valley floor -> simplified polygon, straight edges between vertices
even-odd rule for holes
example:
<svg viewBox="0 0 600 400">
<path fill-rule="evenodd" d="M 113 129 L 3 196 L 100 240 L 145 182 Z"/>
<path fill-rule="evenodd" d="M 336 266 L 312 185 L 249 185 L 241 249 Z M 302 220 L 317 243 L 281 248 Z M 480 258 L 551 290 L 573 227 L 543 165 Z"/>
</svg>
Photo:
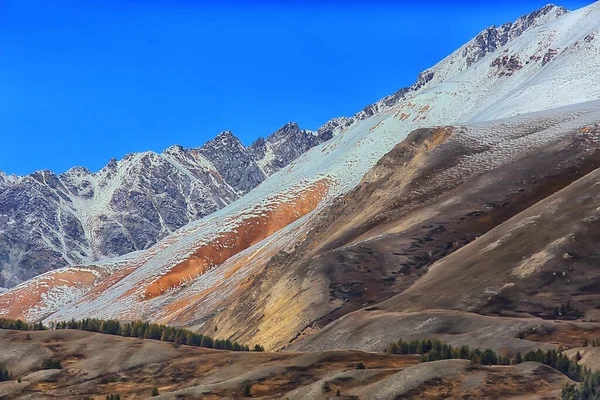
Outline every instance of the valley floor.
<svg viewBox="0 0 600 400">
<path fill-rule="evenodd" d="M 562 386 L 571 380 L 556 370 L 539 363 L 529 362 L 508 366 L 484 366 L 465 360 L 455 359 L 421 363 L 418 355 L 397 355 L 349 350 L 275 353 L 233 352 L 184 346 L 153 340 L 146 340 L 73 330 L 25 331 L 0 330 L 0 362 L 11 372 L 13 381 L 0 382 L 0 398 L 56 399 L 105 399 L 107 395 L 119 394 L 120 398 L 150 398 L 155 387 L 161 399 L 190 398 L 214 399 L 251 397 L 257 398 L 320 399 L 332 398 L 353 399 L 357 398 L 376 399 L 416 398 L 425 399 L 452 398 L 559 398 Z M 42 362 L 51 358 L 61 360 L 62 369 L 41 369 Z M 584 353 L 588 363 L 598 363 L 594 347 Z"/>
</svg>

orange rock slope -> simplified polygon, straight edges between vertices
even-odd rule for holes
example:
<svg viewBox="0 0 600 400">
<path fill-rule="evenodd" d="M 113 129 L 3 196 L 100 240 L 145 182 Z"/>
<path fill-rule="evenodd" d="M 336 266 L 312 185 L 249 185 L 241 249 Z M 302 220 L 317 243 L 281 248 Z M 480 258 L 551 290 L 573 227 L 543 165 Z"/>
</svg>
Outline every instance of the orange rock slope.
<svg viewBox="0 0 600 400">
<path fill-rule="evenodd" d="M 289 201 L 278 204 L 273 203 L 273 208 L 261 214 L 242 221 L 233 231 L 221 233 L 217 238 L 210 243 L 199 248 L 185 260 L 172 267 L 164 274 L 145 287 L 144 298 L 151 298 L 162 294 L 202 275 L 209 269 L 221 264 L 233 256 L 260 242 L 274 233 L 287 226 L 315 209 L 327 191 L 327 181 L 321 180 L 300 194 L 295 198 Z"/>
<path fill-rule="evenodd" d="M 70 267 L 48 273 L 0 295 L 0 316 L 30 320 L 43 319 L 58 311 L 51 319 L 96 317 L 130 319 L 139 318 L 168 322 L 176 318 L 179 325 L 186 324 L 187 320 L 198 314 L 189 310 L 191 305 L 201 303 L 207 297 L 221 291 L 232 294 L 244 287 L 244 282 L 240 277 L 260 268 L 275 254 L 294 240 L 274 240 L 276 233 L 313 211 L 328 193 L 330 181 L 325 178 L 313 182 L 303 187 L 289 189 L 247 206 L 223 223 L 223 219 L 216 220 L 224 226 L 211 227 L 211 220 L 198 227 L 186 228 L 173 234 L 146 251 L 139 253 L 116 265 L 108 263 L 111 268 L 95 267 Z M 225 263 L 224 269 L 203 281 L 201 290 L 192 282 Z M 181 242 L 189 242 L 188 246 L 182 249 Z M 242 275 L 237 273 L 247 269 Z"/>
</svg>

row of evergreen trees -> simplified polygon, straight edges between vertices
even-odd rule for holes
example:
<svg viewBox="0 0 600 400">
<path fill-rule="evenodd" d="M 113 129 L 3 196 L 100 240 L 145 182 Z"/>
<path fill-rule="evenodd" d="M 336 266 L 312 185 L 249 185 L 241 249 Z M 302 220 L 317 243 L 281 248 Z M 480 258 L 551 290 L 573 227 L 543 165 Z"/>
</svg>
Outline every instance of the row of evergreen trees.
<svg viewBox="0 0 600 400">
<path fill-rule="evenodd" d="M 600 339 L 593 339 L 590 341 L 589 339 L 585 338 L 584 339 L 583 346 L 581 347 L 600 347 Z"/>
<path fill-rule="evenodd" d="M 11 375 L 7 369 L 2 368 L 1 370 L 0 368 L 0 382 L 4 381 L 8 381 L 11 380 Z"/>
<path fill-rule="evenodd" d="M 118 320 L 106 320 L 95 318 L 89 318 L 77 321 L 73 319 L 71 321 L 51 322 L 50 329 L 73 329 L 130 337 L 144 338 L 171 342 L 179 345 L 183 344 L 193 346 L 236 351 L 264 351 L 263 347 L 257 344 L 251 348 L 247 345 L 243 345 L 229 340 L 214 339 L 209 336 L 195 333 L 187 329 L 171 327 L 166 325 L 150 323 L 146 321 L 138 321 L 122 323 Z M 0 318 L 0 328 L 16 330 L 29 331 L 43 330 L 47 329 L 41 322 L 33 323 L 27 323 L 21 320 L 15 320 Z"/>
<path fill-rule="evenodd" d="M 264 351 L 263 347 L 257 344 L 252 349 L 247 345 L 242 345 L 238 343 L 227 340 L 214 339 L 210 336 L 199 334 L 183 328 L 177 328 L 160 324 L 156 324 L 145 321 L 138 321 L 121 323 L 119 320 L 106 320 L 94 318 L 89 318 L 77 321 L 73 320 L 54 323 L 50 323 L 50 329 L 72 329 L 116 335 L 127 337 L 134 337 L 172 342 L 178 345 L 183 344 L 193 346 L 227 350 L 236 351 Z"/>
<path fill-rule="evenodd" d="M 421 354 L 421 362 L 435 361 L 445 359 L 467 359 L 483 365 L 509 365 L 512 361 L 507 357 L 498 355 L 490 349 L 485 350 L 475 349 L 471 349 L 467 346 L 462 346 L 455 348 L 436 339 L 414 340 L 409 342 L 401 339 L 396 343 L 392 343 L 386 351 L 393 354 Z"/>
<path fill-rule="evenodd" d="M 533 361 L 542 363 L 556 369 L 576 381 L 581 381 L 584 376 L 584 369 L 577 363 L 581 358 L 579 352 L 572 361 L 563 352 L 562 346 L 557 350 L 552 350 L 544 351 L 540 349 L 536 351 L 530 351 L 523 355 L 518 352 L 514 358 L 500 355 L 490 349 L 482 350 L 477 348 L 472 350 L 467 346 L 453 347 L 436 339 L 414 340 L 409 342 L 401 339 L 396 343 L 389 345 L 386 351 L 395 354 L 421 354 L 421 362 L 426 362 L 447 359 L 466 359 L 482 365 L 510 365 L 518 364 L 525 361 Z"/>
<path fill-rule="evenodd" d="M 471 349 L 467 346 L 454 347 L 435 339 L 405 341 L 401 339 L 396 343 L 392 343 L 386 351 L 395 354 L 420 354 L 422 362 L 456 358 L 469 360 L 484 365 L 513 365 L 528 361 L 543 363 L 563 373 L 574 381 L 581 382 L 577 384 L 566 384 L 563 388 L 561 394 L 563 400 L 600 400 L 600 371 L 593 371 L 586 367 L 581 366 L 578 362 L 582 356 L 578 351 L 573 359 L 569 359 L 565 354 L 561 345 L 557 350 L 544 351 L 540 349 L 523 354 L 519 353 L 514 357 L 501 356 L 492 350 Z M 600 346 L 600 341 L 593 340 L 585 345 Z"/>
<path fill-rule="evenodd" d="M 6 329 L 26 331 L 32 331 L 45 330 L 46 328 L 41 321 L 36 323 L 27 323 L 21 320 L 15 320 L 3 318 L 0 318 L 0 329 Z"/>
<path fill-rule="evenodd" d="M 580 385 L 571 384 L 567 384 L 562 388 L 561 396 L 563 400 L 600 400 L 600 371 L 592 371 L 585 367 L 582 371 L 582 377 Z"/>
<path fill-rule="evenodd" d="M 562 304 L 554 308 L 554 317 L 567 317 L 571 318 L 576 319 L 582 318 L 585 314 L 577 308 L 573 308 L 569 300 L 566 304 Z"/>
</svg>

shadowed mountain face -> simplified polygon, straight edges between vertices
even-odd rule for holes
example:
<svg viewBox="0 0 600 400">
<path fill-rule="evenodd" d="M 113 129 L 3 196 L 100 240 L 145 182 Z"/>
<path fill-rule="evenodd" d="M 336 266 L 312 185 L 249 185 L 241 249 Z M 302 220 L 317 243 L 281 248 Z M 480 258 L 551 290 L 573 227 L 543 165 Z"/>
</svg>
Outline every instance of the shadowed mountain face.
<svg viewBox="0 0 600 400">
<path fill-rule="evenodd" d="M 293 345 L 294 349 L 354 348 L 381 350 L 396 336 L 412 338 L 432 335 L 460 344 L 487 346 L 500 350 L 522 351 L 527 341 L 517 337 L 524 332 L 546 331 L 545 339 L 565 335 L 566 331 L 581 332 L 579 338 L 583 339 L 586 331 L 599 331 L 598 323 L 575 323 L 568 328 L 559 321 L 579 318 L 597 320 L 595 285 L 597 236 L 594 225 L 597 204 L 594 200 L 600 163 L 599 150 L 600 122 L 565 131 L 564 136 L 507 164 L 481 174 L 465 176 L 466 180 L 454 178 L 443 191 L 431 190 L 434 185 L 420 179 L 432 173 L 430 167 L 455 164 L 465 153 L 450 151 L 453 141 L 460 140 L 461 132 L 430 153 L 425 169 L 409 178 L 401 171 L 392 175 L 386 173 L 397 158 L 399 147 L 384 157 L 362 184 L 356 188 L 357 195 L 349 203 L 353 209 L 375 204 L 376 218 L 366 213 L 365 224 L 347 224 L 348 231 L 332 241 L 323 257 L 337 271 L 336 278 L 347 287 L 352 281 L 369 282 L 373 274 L 387 267 L 388 276 L 379 273 L 380 283 L 366 291 L 348 291 L 346 303 L 332 312 L 338 318 L 322 317 L 320 327 L 336 319 L 324 329 L 309 329 L 306 337 Z M 424 187 L 423 197 L 410 200 L 398 193 L 390 196 L 378 189 L 373 192 L 367 188 L 379 179 L 384 179 L 389 188 L 404 182 L 409 188 Z M 350 279 L 348 270 L 360 271 L 361 264 L 352 265 L 359 251 L 370 256 L 367 263 L 369 271 Z M 347 214 L 360 223 L 353 213 L 341 213 L 333 218 L 342 226 Z M 566 313 L 554 311 L 569 303 Z M 492 331 L 480 332 L 480 323 Z M 337 319 L 342 315 L 361 307 L 343 318 Z"/>
</svg>

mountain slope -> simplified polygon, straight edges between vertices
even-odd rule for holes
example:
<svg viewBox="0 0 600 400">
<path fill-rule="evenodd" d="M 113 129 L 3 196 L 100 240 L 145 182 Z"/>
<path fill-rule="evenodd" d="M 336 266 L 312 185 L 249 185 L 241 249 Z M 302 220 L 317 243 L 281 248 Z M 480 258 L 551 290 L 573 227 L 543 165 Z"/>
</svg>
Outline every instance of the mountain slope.
<svg viewBox="0 0 600 400">
<path fill-rule="evenodd" d="M 146 249 L 160 239 L 189 222 L 209 214 L 234 201 L 309 149 L 348 129 L 365 119 L 389 109 L 419 91 L 453 77 L 509 41 L 566 13 L 565 8 L 549 5 L 499 28 L 490 27 L 434 67 L 423 72 L 415 84 L 377 102 L 350 118 L 333 118 L 315 132 L 301 130 L 294 122 L 286 125 L 265 139 L 260 138 L 246 149 L 230 132 L 224 132 L 198 149 L 185 149 L 175 145 L 159 155 L 151 152 L 129 155 L 119 162 L 113 160 L 97 174 L 81 168 L 75 168 L 57 176 L 49 171 L 40 171 L 26 177 L 0 177 L 0 287 L 10 287 L 43 272 L 67 265 L 81 264 L 107 257 L 119 256 L 131 251 Z M 409 118 L 410 112 L 401 111 L 401 118 Z"/>
<path fill-rule="evenodd" d="M 428 265 L 452 257 L 452 253 L 518 213 L 600 165 L 596 133 L 581 135 L 579 129 L 600 121 L 600 103 L 596 102 L 574 118 L 572 110 L 558 110 L 551 116 L 545 113 L 479 125 L 416 130 L 379 161 L 356 188 L 338 199 L 315 216 L 310 234 L 285 256 L 274 261 L 236 298 L 201 327 L 206 332 L 216 329 L 239 340 L 253 338 L 272 348 L 280 348 L 296 340 L 298 333 L 306 336 L 350 312 L 383 301 L 397 294 L 411 292 L 421 276 L 427 276 Z M 423 298 L 432 299 L 433 286 L 419 292 Z M 340 333 L 336 345 L 342 346 L 347 337 Z M 454 279 L 460 282 L 464 275 L 456 274 Z M 455 281 L 452 289 L 460 288 Z M 485 291 L 488 286 L 476 286 Z"/>
<path fill-rule="evenodd" d="M 209 214 L 234 201 L 262 182 L 267 177 L 313 146 L 331 138 L 331 130 L 328 124 L 315 133 L 299 129 L 296 123 L 289 123 L 265 139 L 261 138 L 247 148 L 230 132 L 224 132 L 198 149 L 185 149 L 180 146 L 172 146 L 160 154 L 149 152 L 129 154 L 122 161 L 112 160 L 99 172 L 93 173 L 84 168 L 76 167 L 60 175 L 44 170 L 22 177 L 0 175 L 0 287 L 10 287 L 41 273 L 67 265 L 76 265 L 148 248 L 162 238 L 189 222 Z"/>
<path fill-rule="evenodd" d="M 309 150 L 236 201 L 206 217 L 190 223 L 116 266 L 106 262 L 108 273 L 87 284 L 83 278 L 90 266 L 57 271 L 30 281 L 0 295 L 0 314 L 36 319 L 57 320 L 92 316 L 128 319 L 146 319 L 205 330 L 218 337 L 244 338 L 244 342 L 260 341 L 269 348 L 280 348 L 339 317 L 373 302 L 380 302 L 405 290 L 423 274 L 429 264 L 451 252 L 579 177 L 569 175 L 582 157 L 587 168 L 596 168 L 594 134 L 576 136 L 600 120 L 600 103 L 582 101 L 600 98 L 600 42 L 599 38 L 600 2 L 566 15 L 538 14 L 542 20 L 469 66 L 449 74 L 443 81 L 409 90 L 368 118 L 342 121 L 332 139 Z M 456 218 L 448 232 L 440 231 L 439 242 L 429 240 L 443 219 L 430 226 L 426 220 L 448 214 Z M 527 179 L 536 162 L 550 167 L 556 156 L 561 156 L 555 186 L 552 175 L 542 169 L 537 179 Z M 477 200 L 477 206 L 499 209 L 492 219 L 475 212 L 473 225 L 461 222 L 471 207 Z M 520 188 L 527 192 L 510 207 L 503 207 L 503 197 Z M 461 202 L 443 202 L 461 188 L 471 188 L 455 198 L 465 201 L 465 207 L 449 207 Z M 76 285 L 78 292 L 47 301 L 48 295 Z M 510 174 L 522 179 L 511 186 Z M 67 270 L 74 278 L 65 281 Z M 539 152 L 547 157 L 531 157 Z M 423 235 L 413 240 L 415 231 Z"/>
</svg>

